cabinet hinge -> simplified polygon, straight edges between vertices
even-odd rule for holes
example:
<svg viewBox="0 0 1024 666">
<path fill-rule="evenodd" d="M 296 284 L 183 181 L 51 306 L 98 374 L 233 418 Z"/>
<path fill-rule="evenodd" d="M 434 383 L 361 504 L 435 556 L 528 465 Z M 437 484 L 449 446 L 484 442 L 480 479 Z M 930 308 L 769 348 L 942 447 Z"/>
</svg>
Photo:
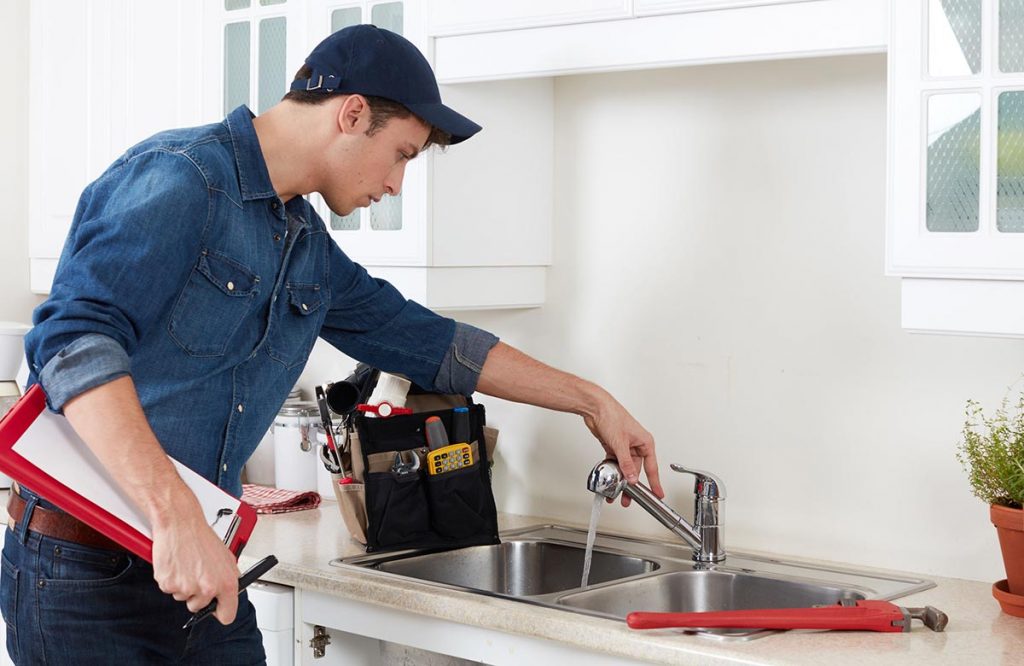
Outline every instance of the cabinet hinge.
<svg viewBox="0 0 1024 666">
<path fill-rule="evenodd" d="M 313 629 L 314 633 L 313 637 L 310 641 L 309 645 L 313 650 L 313 654 L 314 660 L 325 656 L 326 646 L 330 644 L 331 640 L 325 627 L 320 625 L 314 625 Z"/>
</svg>

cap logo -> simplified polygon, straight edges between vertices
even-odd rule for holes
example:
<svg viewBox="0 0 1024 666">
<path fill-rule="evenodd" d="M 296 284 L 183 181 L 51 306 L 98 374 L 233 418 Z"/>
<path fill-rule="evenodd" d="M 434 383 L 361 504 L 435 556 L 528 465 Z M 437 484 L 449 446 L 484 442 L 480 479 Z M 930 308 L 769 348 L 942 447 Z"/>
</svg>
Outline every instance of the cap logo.
<svg viewBox="0 0 1024 666">
<path fill-rule="evenodd" d="M 314 75 L 307 79 L 307 83 L 305 89 L 307 91 L 314 91 L 322 89 L 326 92 L 331 92 L 337 88 L 341 78 L 332 74 L 327 76 L 319 75 Z M 314 78 L 316 82 L 314 86 Z"/>
</svg>

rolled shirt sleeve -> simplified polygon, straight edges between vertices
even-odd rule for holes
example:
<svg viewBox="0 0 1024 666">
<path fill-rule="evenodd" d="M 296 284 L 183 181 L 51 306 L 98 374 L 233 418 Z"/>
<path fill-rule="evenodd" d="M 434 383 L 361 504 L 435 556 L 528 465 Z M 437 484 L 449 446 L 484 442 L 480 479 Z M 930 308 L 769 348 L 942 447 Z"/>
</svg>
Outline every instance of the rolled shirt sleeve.
<svg viewBox="0 0 1024 666">
<path fill-rule="evenodd" d="M 419 385 L 443 393 L 469 395 L 474 392 L 487 354 L 498 341 L 497 337 L 485 331 L 441 316 L 413 301 L 407 300 L 387 281 L 371 277 L 363 267 L 353 262 L 332 241 L 330 266 L 331 304 L 321 334 L 324 339 L 349 356 L 387 372 L 403 374 Z"/>
<path fill-rule="evenodd" d="M 435 390 L 444 393 L 471 395 L 475 390 L 487 355 L 499 340 L 496 336 L 489 332 L 461 322 L 456 322 L 455 333 L 437 373 L 434 384 Z"/>
<path fill-rule="evenodd" d="M 43 385 L 51 408 L 60 411 L 68 400 L 90 389 L 118 378 L 130 374 L 130 360 L 123 347 L 110 337 L 95 332 L 78 338 L 62 349 L 44 366 L 38 376 L 39 383 Z"/>
</svg>

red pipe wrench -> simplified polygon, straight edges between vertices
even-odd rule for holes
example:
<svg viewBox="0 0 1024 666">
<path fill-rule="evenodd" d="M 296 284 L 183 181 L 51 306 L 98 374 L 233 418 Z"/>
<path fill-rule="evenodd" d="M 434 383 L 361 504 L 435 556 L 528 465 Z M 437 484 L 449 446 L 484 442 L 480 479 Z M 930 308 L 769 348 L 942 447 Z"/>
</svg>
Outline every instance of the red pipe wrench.
<svg viewBox="0 0 1024 666">
<path fill-rule="evenodd" d="M 883 600 L 843 600 L 837 605 L 819 607 L 718 611 L 682 613 L 634 612 L 627 615 L 627 625 L 634 629 L 691 628 L 816 629 L 873 631 L 884 632 L 910 632 L 912 619 L 921 619 L 926 627 L 938 632 L 943 631 L 949 621 L 946 614 L 933 607 L 907 608 Z"/>
</svg>

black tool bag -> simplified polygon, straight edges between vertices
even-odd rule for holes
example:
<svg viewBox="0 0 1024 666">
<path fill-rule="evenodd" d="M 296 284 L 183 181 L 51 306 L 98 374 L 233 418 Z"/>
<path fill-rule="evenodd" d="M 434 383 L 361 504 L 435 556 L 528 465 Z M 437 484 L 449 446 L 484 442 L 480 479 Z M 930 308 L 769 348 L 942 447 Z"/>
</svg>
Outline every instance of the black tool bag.
<svg viewBox="0 0 1024 666">
<path fill-rule="evenodd" d="M 351 483 L 334 484 L 342 515 L 354 538 L 365 544 L 368 552 L 415 548 L 448 548 L 499 543 L 496 509 L 492 490 L 490 468 L 497 432 L 485 426 L 485 407 L 465 397 L 433 394 L 413 385 L 406 402 L 414 414 L 377 418 L 356 412 L 350 415 L 348 422 L 352 460 Z M 468 407 L 472 464 L 457 470 L 433 474 L 428 473 L 428 447 L 425 434 L 425 421 L 432 416 L 440 417 L 448 433 L 453 433 L 454 406 Z"/>
</svg>

